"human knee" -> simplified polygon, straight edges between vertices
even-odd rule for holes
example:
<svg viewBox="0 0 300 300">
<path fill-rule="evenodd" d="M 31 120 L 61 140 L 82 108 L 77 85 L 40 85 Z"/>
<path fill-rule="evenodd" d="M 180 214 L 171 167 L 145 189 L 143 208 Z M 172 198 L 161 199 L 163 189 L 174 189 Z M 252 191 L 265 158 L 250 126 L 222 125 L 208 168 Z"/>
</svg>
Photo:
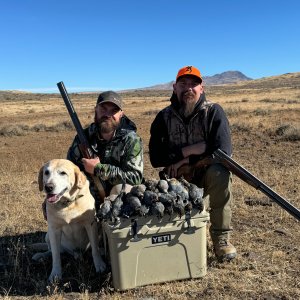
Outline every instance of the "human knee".
<svg viewBox="0 0 300 300">
<path fill-rule="evenodd" d="M 226 169 L 223 165 L 219 164 L 213 164 L 209 166 L 206 171 L 206 183 L 208 183 L 210 185 L 215 185 L 220 187 L 221 186 L 228 187 L 229 184 L 230 186 L 231 180 L 231 174 L 228 169 Z"/>
<path fill-rule="evenodd" d="M 227 214 L 226 211 L 230 209 L 230 204 L 232 196 L 231 189 L 231 174 L 223 165 L 217 164 L 209 167 L 205 179 L 205 185 L 204 189 L 209 196 L 210 202 L 210 206 L 213 210 L 218 209 L 221 211 L 214 211 L 214 213 L 219 214 Z"/>
</svg>

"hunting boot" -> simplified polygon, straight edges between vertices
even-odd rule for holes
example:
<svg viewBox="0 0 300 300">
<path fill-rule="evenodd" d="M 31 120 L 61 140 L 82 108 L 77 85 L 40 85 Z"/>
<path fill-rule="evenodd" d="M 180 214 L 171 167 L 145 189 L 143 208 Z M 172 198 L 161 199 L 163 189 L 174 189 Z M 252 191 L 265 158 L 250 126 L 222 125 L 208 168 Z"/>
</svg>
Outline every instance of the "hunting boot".
<svg viewBox="0 0 300 300">
<path fill-rule="evenodd" d="M 215 237 L 212 239 L 213 241 L 214 250 L 215 254 L 219 261 L 223 262 L 225 261 L 229 261 L 235 258 L 237 254 L 236 249 L 236 248 L 230 243 L 228 238 L 223 236 L 218 236 L 220 237 Z"/>
</svg>

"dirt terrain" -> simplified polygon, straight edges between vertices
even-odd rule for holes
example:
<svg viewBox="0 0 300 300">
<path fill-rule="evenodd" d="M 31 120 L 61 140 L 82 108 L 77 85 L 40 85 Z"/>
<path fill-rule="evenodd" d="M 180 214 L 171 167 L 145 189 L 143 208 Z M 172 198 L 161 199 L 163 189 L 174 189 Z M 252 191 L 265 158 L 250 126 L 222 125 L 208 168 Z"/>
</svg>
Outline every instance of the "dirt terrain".
<svg viewBox="0 0 300 300">
<path fill-rule="evenodd" d="M 0 294 L 6 299 L 35 299 L 43 297 L 50 299 L 105 299 L 243 299 L 300 299 L 300 239 L 299 222 L 284 210 L 261 193 L 234 176 L 233 229 L 232 241 L 238 252 L 238 258 L 229 263 L 219 263 L 213 255 L 211 242 L 208 236 L 208 268 L 207 275 L 201 279 L 186 280 L 142 287 L 124 292 L 114 291 L 108 273 L 100 278 L 94 275 L 90 255 L 84 257 L 85 262 L 77 262 L 68 257 L 62 258 L 65 271 L 63 285 L 50 286 L 46 283 L 51 267 L 51 261 L 34 265 L 30 258 L 32 254 L 29 244 L 41 241 L 48 227 L 41 214 L 41 205 L 44 195 L 38 191 L 37 176 L 40 167 L 47 161 L 54 158 L 65 158 L 67 150 L 75 134 L 66 109 L 59 94 L 36 94 L 0 92 L 0 206 Z M 233 85 L 206 87 L 207 98 L 221 104 L 227 113 L 231 126 L 234 155 L 234 159 L 294 205 L 300 209 L 300 129 L 299 125 L 300 113 L 300 72 Z M 139 135 L 143 138 L 145 158 L 144 178 L 158 178 L 158 170 L 152 168 L 149 162 L 148 153 L 149 127 L 157 112 L 169 104 L 170 91 L 133 91 L 123 94 L 125 102 L 125 113 L 136 123 Z M 93 110 L 98 94 L 70 94 L 71 99 L 84 126 L 93 120 Z"/>
</svg>

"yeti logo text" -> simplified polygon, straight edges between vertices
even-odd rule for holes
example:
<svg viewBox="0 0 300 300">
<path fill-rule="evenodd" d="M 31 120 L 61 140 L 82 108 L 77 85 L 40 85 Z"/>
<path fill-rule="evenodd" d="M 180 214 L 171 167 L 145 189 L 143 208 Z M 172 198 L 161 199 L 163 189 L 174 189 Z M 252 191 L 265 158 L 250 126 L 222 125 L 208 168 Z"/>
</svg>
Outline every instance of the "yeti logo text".
<svg viewBox="0 0 300 300">
<path fill-rule="evenodd" d="M 165 234 L 167 235 L 153 236 L 152 237 L 152 244 L 162 243 L 166 242 L 171 241 L 171 234 Z"/>
</svg>

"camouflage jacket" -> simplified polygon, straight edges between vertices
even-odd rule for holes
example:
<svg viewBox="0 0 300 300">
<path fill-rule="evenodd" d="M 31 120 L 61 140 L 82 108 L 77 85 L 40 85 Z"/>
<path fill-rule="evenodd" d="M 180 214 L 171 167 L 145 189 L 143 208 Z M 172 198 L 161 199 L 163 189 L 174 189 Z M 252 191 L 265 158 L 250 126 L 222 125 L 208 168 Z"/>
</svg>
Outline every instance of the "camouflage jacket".
<svg viewBox="0 0 300 300">
<path fill-rule="evenodd" d="M 151 134 L 149 144 L 149 154 L 151 163 L 153 167 L 164 167 L 183 159 L 182 148 L 188 145 L 192 145 L 203 141 L 207 144 L 206 154 L 210 154 L 214 151 L 219 148 L 231 156 L 232 150 L 230 130 L 228 120 L 222 108 L 219 104 L 208 101 L 203 93 L 196 105 L 193 113 L 189 118 L 185 118 L 179 114 L 179 106 L 177 97 L 174 93 L 170 100 L 172 104 L 159 112 L 151 126 Z M 190 163 L 194 163 L 199 159 L 199 155 L 193 155 L 189 157 Z"/>
<path fill-rule="evenodd" d="M 94 152 L 100 159 L 101 163 L 95 167 L 95 176 L 98 176 L 103 184 L 106 193 L 110 192 L 111 187 L 117 184 L 126 183 L 132 185 L 140 184 L 143 176 L 143 147 L 141 138 L 137 134 L 135 125 L 128 117 L 123 116 L 119 127 L 116 131 L 112 140 L 108 142 L 99 138 L 96 124 L 93 123 L 83 131 L 84 132 L 91 147 Z M 78 146 L 79 142 L 77 134 L 67 154 L 67 158 L 76 164 L 83 172 L 84 168 L 81 162 L 82 156 Z"/>
</svg>

